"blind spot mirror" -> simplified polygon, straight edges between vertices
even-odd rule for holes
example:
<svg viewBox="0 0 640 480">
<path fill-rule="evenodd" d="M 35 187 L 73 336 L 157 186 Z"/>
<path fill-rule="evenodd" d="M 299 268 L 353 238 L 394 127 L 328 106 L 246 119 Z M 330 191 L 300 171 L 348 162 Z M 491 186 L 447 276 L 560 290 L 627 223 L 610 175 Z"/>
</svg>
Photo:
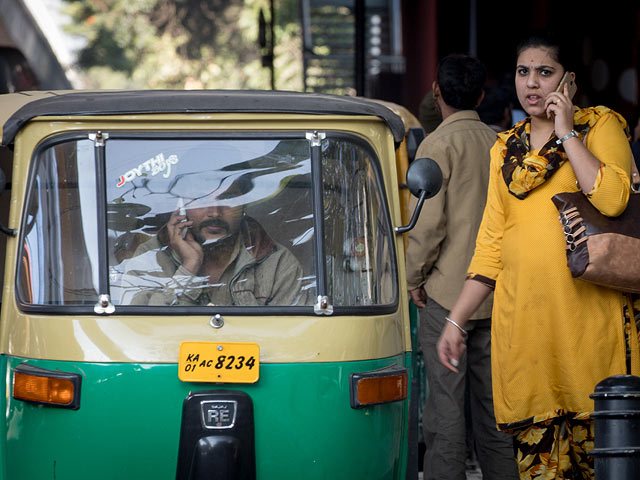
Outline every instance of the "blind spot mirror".
<svg viewBox="0 0 640 480">
<path fill-rule="evenodd" d="M 443 178 L 441 170 L 439 166 L 432 158 L 419 158 L 410 164 L 406 175 L 407 181 L 407 185 L 411 193 L 419 199 L 412 216 L 410 223 L 406 226 L 395 227 L 396 233 L 404 233 L 414 228 L 416 222 L 425 200 L 434 196 L 438 193 L 442 185 Z"/>
</svg>

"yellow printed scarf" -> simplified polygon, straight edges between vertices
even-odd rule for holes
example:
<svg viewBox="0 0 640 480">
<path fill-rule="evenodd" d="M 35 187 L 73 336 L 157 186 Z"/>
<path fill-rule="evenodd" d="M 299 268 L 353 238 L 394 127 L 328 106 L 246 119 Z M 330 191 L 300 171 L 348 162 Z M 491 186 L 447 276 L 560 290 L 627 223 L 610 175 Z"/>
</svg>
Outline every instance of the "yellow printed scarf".
<svg viewBox="0 0 640 480">
<path fill-rule="evenodd" d="M 531 118 L 527 117 L 508 131 L 498 134 L 498 142 L 502 148 L 501 153 L 503 157 L 502 174 L 510 193 L 519 199 L 525 199 L 529 192 L 549 179 L 564 163 L 568 159 L 563 146 L 556 144 L 557 137 L 554 133 L 544 146 L 536 153 L 531 153 L 529 141 L 531 122 Z M 623 117 L 614 111 L 604 106 L 597 106 L 580 109 L 576 107 L 574 115 L 574 128 L 582 140 L 589 130 L 598 120 L 601 116 L 610 113 L 615 114 L 630 139 L 626 122 Z"/>
</svg>

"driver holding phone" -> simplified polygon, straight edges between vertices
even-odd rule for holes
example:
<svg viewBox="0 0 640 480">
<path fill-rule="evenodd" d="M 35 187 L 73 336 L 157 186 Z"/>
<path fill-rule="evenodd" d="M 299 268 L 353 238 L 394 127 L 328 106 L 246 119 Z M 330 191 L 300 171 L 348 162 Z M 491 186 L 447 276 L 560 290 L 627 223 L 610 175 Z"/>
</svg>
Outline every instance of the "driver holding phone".
<svg viewBox="0 0 640 480">
<path fill-rule="evenodd" d="M 185 206 L 182 198 L 166 224 L 157 235 L 139 246 L 134 255 L 135 264 L 157 264 L 157 267 L 128 271 L 144 281 L 138 282 L 139 290 L 132 299 L 131 304 L 158 305 L 270 305 L 274 306 L 305 305 L 307 300 L 302 288 L 303 270 L 295 256 L 283 246 L 275 242 L 256 220 L 246 215 L 245 206 L 238 199 L 252 189 L 251 179 L 239 178 L 221 194 L 198 198 Z"/>
</svg>

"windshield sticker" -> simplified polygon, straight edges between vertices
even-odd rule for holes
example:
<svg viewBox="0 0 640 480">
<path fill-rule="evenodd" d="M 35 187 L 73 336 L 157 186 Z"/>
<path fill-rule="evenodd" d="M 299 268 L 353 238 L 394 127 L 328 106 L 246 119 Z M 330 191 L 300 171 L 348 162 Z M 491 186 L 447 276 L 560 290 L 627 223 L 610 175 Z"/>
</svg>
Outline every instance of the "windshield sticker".
<svg viewBox="0 0 640 480">
<path fill-rule="evenodd" d="M 126 183 L 132 181 L 138 177 L 145 176 L 149 173 L 154 176 L 164 171 L 162 178 L 168 178 L 171 174 L 171 166 L 177 164 L 179 160 L 177 155 L 171 155 L 165 159 L 164 153 L 161 153 L 147 160 L 119 177 L 116 186 L 121 187 Z"/>
</svg>

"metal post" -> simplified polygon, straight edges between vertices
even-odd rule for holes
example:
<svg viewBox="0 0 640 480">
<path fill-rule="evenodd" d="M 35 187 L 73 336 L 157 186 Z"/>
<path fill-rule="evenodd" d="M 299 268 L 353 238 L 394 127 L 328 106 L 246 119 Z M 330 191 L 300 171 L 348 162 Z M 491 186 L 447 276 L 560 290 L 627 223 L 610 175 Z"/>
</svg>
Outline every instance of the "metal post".
<svg viewBox="0 0 640 480">
<path fill-rule="evenodd" d="M 595 447 L 590 453 L 594 458 L 595 480 L 628 480 L 637 479 L 640 471 L 640 377 L 629 375 L 618 375 L 604 379 L 595 387 L 595 391 L 590 397 L 594 399 L 595 407 L 592 416 L 594 423 Z"/>
<path fill-rule="evenodd" d="M 365 0 L 355 0 L 355 80 L 356 94 L 359 96 L 365 96 L 365 61 L 366 57 L 365 44 Z"/>
</svg>

